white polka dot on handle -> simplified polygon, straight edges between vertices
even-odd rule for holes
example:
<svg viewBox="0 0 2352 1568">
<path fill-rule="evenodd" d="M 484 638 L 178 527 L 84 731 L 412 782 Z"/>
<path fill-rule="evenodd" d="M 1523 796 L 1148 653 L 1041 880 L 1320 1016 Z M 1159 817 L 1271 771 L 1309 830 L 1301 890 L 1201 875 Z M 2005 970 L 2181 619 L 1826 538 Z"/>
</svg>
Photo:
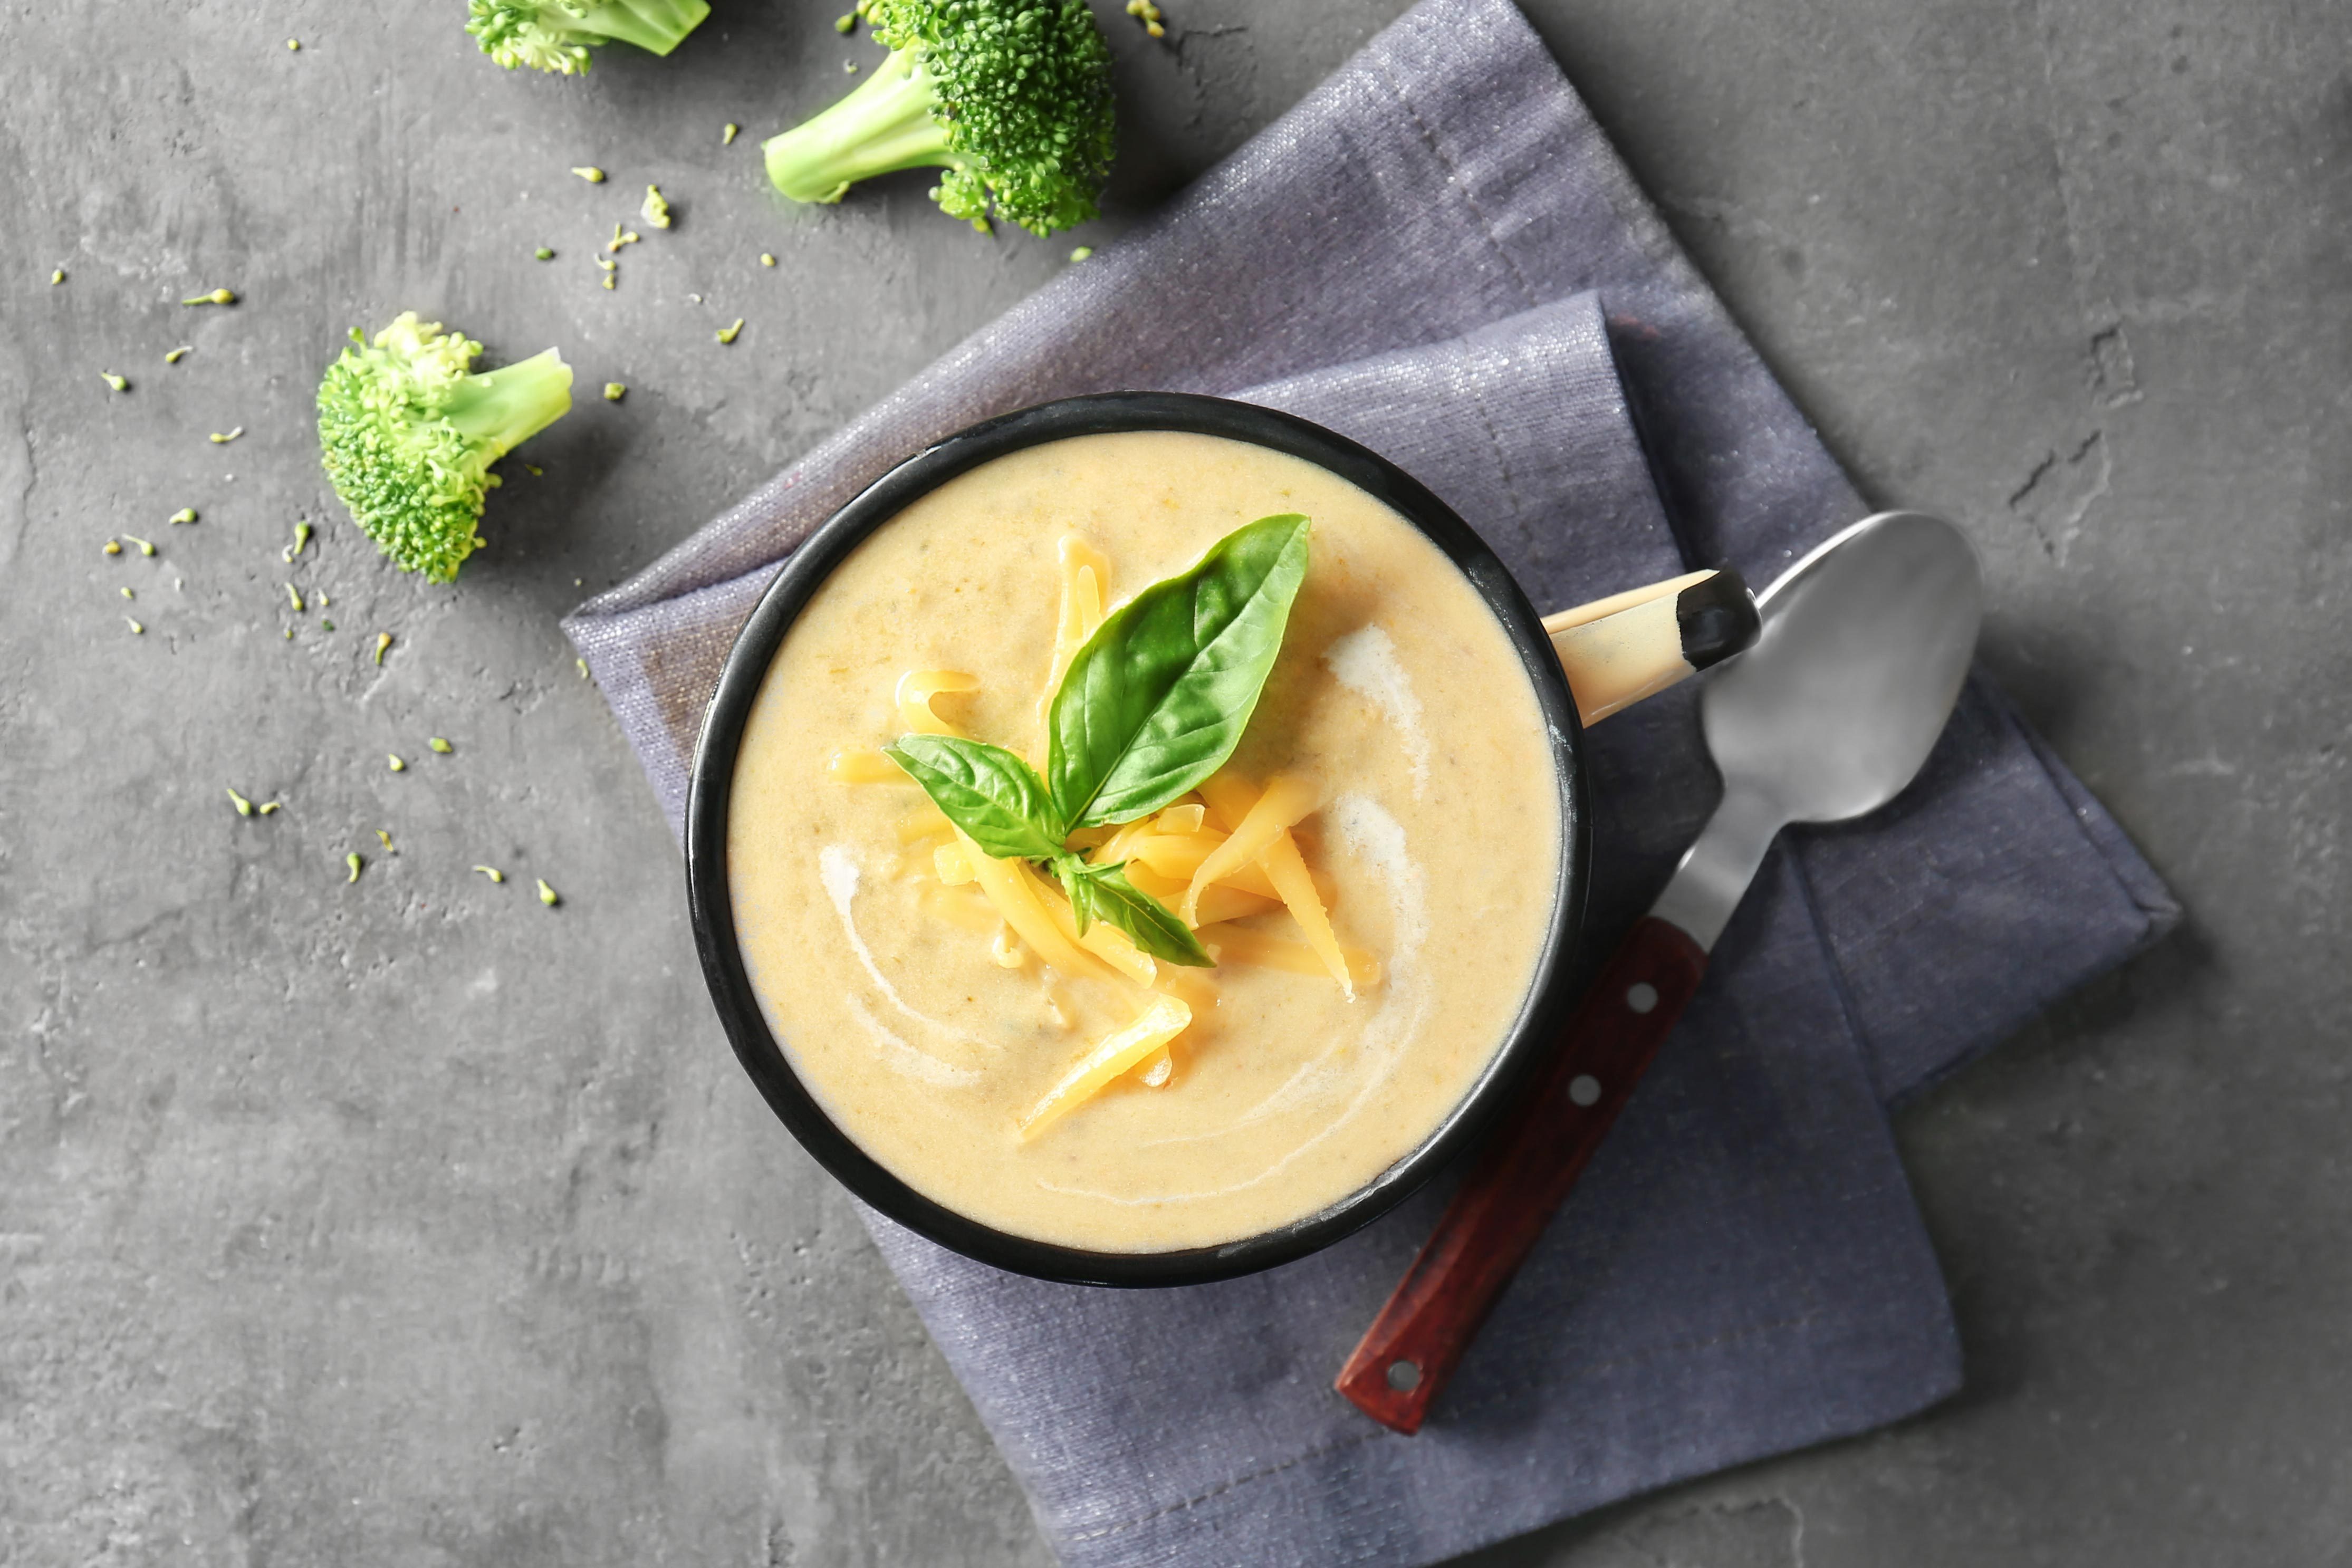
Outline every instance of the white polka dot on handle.
<svg viewBox="0 0 2352 1568">
<path fill-rule="evenodd" d="M 1660 998 L 1655 988 L 1645 982 L 1639 982 L 1628 988 L 1625 998 L 1626 1004 L 1633 1013 L 1645 1015 L 1654 1010 Z"/>
</svg>

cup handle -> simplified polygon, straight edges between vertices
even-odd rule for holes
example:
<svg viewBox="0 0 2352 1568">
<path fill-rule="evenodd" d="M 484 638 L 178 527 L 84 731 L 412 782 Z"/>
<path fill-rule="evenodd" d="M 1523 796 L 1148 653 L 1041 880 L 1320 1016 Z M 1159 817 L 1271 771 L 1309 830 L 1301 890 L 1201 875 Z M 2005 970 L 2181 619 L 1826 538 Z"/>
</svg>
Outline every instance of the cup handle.
<svg viewBox="0 0 2352 1568">
<path fill-rule="evenodd" d="M 1760 623 L 1752 598 L 1738 572 L 1726 569 L 1698 571 L 1630 591 L 1544 617 L 1543 625 L 1562 664 L 1582 723 L 1588 726 L 1742 651 L 1754 642 Z"/>
</svg>

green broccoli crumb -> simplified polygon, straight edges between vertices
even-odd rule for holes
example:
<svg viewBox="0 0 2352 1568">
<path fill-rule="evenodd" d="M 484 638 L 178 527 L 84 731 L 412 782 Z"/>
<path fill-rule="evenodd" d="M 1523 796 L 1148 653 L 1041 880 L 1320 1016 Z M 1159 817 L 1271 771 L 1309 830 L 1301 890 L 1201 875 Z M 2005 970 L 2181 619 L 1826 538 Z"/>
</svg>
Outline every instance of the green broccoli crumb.
<svg viewBox="0 0 2352 1568">
<path fill-rule="evenodd" d="M 549 907 L 555 907 L 561 901 L 559 895 L 543 878 L 536 879 L 538 898 L 541 904 Z"/>
<path fill-rule="evenodd" d="M 265 817 L 278 811 L 280 808 L 280 802 L 273 800 L 258 804 L 257 808 L 257 814 Z"/>
<path fill-rule="evenodd" d="M 232 428 L 228 433 L 214 433 L 209 435 L 209 440 L 215 444 L 226 444 L 235 441 L 245 434 L 244 428 L 240 425 Z"/>
<path fill-rule="evenodd" d="M 68 276 L 65 270 L 61 268 L 53 270 L 49 282 L 52 287 L 62 285 L 67 281 Z"/>
<path fill-rule="evenodd" d="M 208 292 L 184 298 L 180 302 L 184 306 L 219 305 L 226 306 L 235 304 L 238 298 L 234 291 L 226 287 L 218 287 Z"/>
<path fill-rule="evenodd" d="M 1073 249 L 1069 254 L 1069 260 L 1073 263 L 1082 262 L 1090 258 L 1094 253 L 1092 246 L 1081 246 Z"/>
<path fill-rule="evenodd" d="M 359 880 L 365 862 L 361 855 L 355 851 L 346 854 L 345 863 L 348 868 L 347 884 L 355 883 Z"/>
<path fill-rule="evenodd" d="M 121 597 L 128 601 L 135 601 L 135 591 L 127 585 L 120 588 L 119 591 Z"/>
<path fill-rule="evenodd" d="M 543 246 L 535 248 L 534 255 L 535 258 L 542 262 L 552 260 L 556 256 L 556 252 L 552 248 Z"/>
<path fill-rule="evenodd" d="M 172 525 L 193 524 L 198 521 L 198 515 L 194 508 L 184 507 L 171 516 L 167 520 Z"/>
<path fill-rule="evenodd" d="M 151 542 L 133 536 L 121 536 L 136 547 L 143 557 L 152 557 L 157 553 L 155 546 Z"/>
<path fill-rule="evenodd" d="M 625 384 L 617 382 L 606 382 L 604 389 L 604 395 L 606 401 L 615 402 L 622 401 L 627 390 Z"/>
<path fill-rule="evenodd" d="M 396 773 L 404 771 L 407 766 L 403 758 L 395 754 L 388 754 L 389 770 Z"/>
<path fill-rule="evenodd" d="M 593 166 L 575 166 L 570 171 L 586 182 L 593 184 L 604 183 L 606 178 L 604 172 L 600 168 Z"/>
<path fill-rule="evenodd" d="M 723 345 L 731 344 L 736 341 L 744 324 L 744 319 L 739 318 L 728 327 L 718 329 L 714 334 L 717 341 Z"/>
<path fill-rule="evenodd" d="M 143 634 L 144 627 L 139 621 L 129 617 L 124 617 L 131 633 L 135 635 Z"/>
<path fill-rule="evenodd" d="M 241 817 L 250 817 L 255 811 L 254 803 L 230 786 L 226 790 L 237 814 Z"/>
<path fill-rule="evenodd" d="M 192 346 L 183 345 L 167 351 L 163 357 L 164 362 L 168 364 L 175 364 L 192 351 Z"/>
<path fill-rule="evenodd" d="M 121 547 L 118 540 L 110 538 L 102 547 L 102 553 L 110 556 L 119 556 L 121 552 Z"/>
<path fill-rule="evenodd" d="M 116 392 L 127 392 L 130 389 L 130 383 L 124 376 L 110 371 L 100 371 L 101 379 Z"/>
<path fill-rule="evenodd" d="M 449 741 L 443 737 L 436 737 L 428 738 L 428 748 L 434 753 L 445 755 L 452 754 L 454 748 Z"/>
<path fill-rule="evenodd" d="M 393 643 L 393 635 L 387 632 L 379 632 L 374 648 L 374 664 L 379 666 L 383 664 L 385 653 Z"/>
<path fill-rule="evenodd" d="M 656 185 L 648 184 L 640 214 L 652 226 L 665 230 L 670 228 L 673 221 L 668 204 Z"/>
<path fill-rule="evenodd" d="M 728 122 L 722 128 L 722 145 L 730 145 L 740 133 L 740 126 L 733 122 Z"/>
<path fill-rule="evenodd" d="M 505 879 L 503 873 L 497 868 L 482 864 L 476 864 L 470 869 L 483 874 L 494 884 L 502 883 Z"/>
</svg>

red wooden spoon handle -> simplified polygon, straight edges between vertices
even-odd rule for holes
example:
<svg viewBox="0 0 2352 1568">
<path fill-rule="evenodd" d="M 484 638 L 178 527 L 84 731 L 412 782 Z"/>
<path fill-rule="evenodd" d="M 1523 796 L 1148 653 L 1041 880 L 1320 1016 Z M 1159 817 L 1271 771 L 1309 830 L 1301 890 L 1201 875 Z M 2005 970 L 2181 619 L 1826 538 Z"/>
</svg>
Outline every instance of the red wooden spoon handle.
<svg viewBox="0 0 2352 1568">
<path fill-rule="evenodd" d="M 1372 1418 L 1408 1436 L 1416 1431 L 1484 1321 L 1572 1187 L 1695 992 L 1706 965 L 1706 953 L 1679 926 L 1644 915 L 1615 952 L 1572 1019 L 1559 1051 L 1496 1132 L 1435 1229 L 1343 1368 L 1335 1387 Z"/>
</svg>

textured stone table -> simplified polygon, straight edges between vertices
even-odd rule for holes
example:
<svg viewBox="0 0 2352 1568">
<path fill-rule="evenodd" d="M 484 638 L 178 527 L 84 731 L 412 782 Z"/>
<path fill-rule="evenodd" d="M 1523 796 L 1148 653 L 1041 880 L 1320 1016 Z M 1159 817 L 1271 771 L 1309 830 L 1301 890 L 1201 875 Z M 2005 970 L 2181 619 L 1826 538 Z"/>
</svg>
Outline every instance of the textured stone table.
<svg viewBox="0 0 2352 1568">
<path fill-rule="evenodd" d="M 815 7 L 731 1 L 667 63 L 613 51 L 584 82 L 506 76 L 471 51 L 457 7 L 89 4 L 0 13 L 0 1562 L 14 1564 L 1035 1564 L 1045 1561 L 1013 1484 L 832 1184 L 779 1131 L 728 1056 L 698 981 L 672 848 L 631 759 L 553 624 L 1064 264 L 1070 242 L 977 237 L 933 213 L 912 176 L 825 212 L 782 211 L 760 182 L 756 139 L 833 96 L 873 53 Z M 1874 495 L 1960 518 L 1991 569 L 1990 663 L 2184 895 L 2189 929 L 1905 1115 L 1901 1129 L 1968 1339 L 1969 1392 L 1899 1429 L 1690 1487 L 1484 1554 L 1500 1565 L 2263 1564 L 2332 1560 L 2352 1531 L 2352 1265 L 2346 1261 L 2347 762 L 2352 109 L 2336 18 L 2315 5 L 1932 0 L 1540 0 L 1538 24 L 1708 273 Z M 462 325 L 506 358 L 560 344 L 590 395 L 510 473 L 460 588 L 399 579 L 330 504 L 313 458 L 310 394 L 344 329 L 408 308 Z M 1277 114 L 1399 8 L 1397 0 L 1172 0 L 1167 47 L 1112 12 L 1129 145 L 1103 235 Z M 678 213 L 600 289 L 593 256 L 653 181 Z M 239 819 L 226 789 L 285 809 Z M 175 303 L 225 284 L 232 308 Z"/>
</svg>

